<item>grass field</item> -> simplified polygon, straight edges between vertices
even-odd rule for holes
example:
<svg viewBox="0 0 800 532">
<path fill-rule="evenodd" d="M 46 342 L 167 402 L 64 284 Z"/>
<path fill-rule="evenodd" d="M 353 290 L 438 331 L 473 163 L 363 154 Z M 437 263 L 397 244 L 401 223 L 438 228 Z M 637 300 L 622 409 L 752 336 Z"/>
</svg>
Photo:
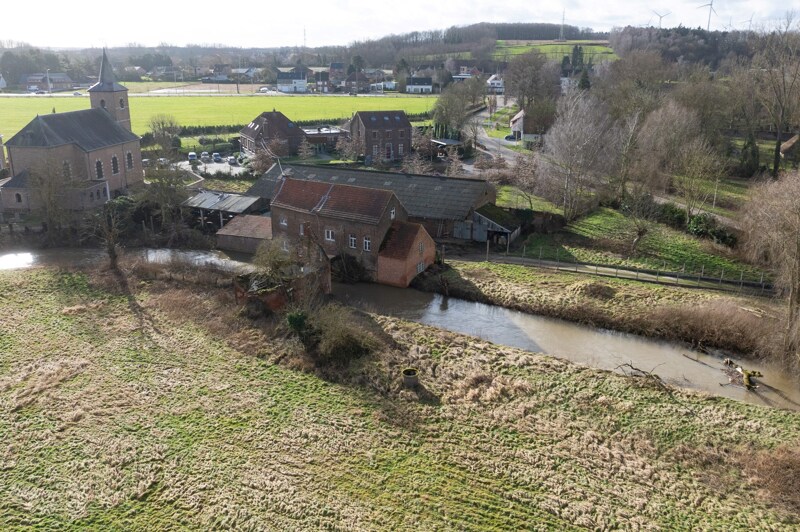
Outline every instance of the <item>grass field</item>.
<svg viewBox="0 0 800 532">
<path fill-rule="evenodd" d="M 149 118 L 160 113 L 172 114 L 181 125 L 226 125 L 247 124 L 260 113 L 268 110 L 277 109 L 293 120 L 342 120 L 351 116 L 353 112 L 361 110 L 387 110 L 400 109 L 410 113 L 422 113 L 432 109 L 436 100 L 436 96 L 404 97 L 301 96 L 260 96 L 184 96 L 132 97 L 130 103 L 133 131 L 140 135 L 147 132 Z M 0 133 L 8 140 L 38 114 L 50 113 L 54 108 L 58 113 L 89 108 L 89 100 L 86 96 L 42 97 L 14 97 L 0 98 Z"/>
<path fill-rule="evenodd" d="M 393 338 L 382 351 L 337 371 L 317 371 L 298 358 L 296 344 L 267 333 L 275 327 L 236 317 L 228 290 L 131 279 L 126 290 L 115 276 L 39 269 L 19 272 L 0 271 L 0 348 L 0 436 L 4 444 L 0 459 L 0 524 L 1 528 L 142 529 L 475 530 L 660 528 L 665 529 L 784 529 L 797 525 L 796 494 L 782 492 L 766 474 L 787 468 L 778 449 L 794 445 L 800 435 L 799 414 L 681 392 L 668 393 L 647 383 L 391 319 L 376 317 L 375 325 Z M 399 368 L 418 366 L 424 389 L 417 394 L 399 387 Z"/>
<path fill-rule="evenodd" d="M 762 271 L 740 261 L 727 248 L 673 229 L 661 224 L 653 224 L 650 232 L 637 247 L 636 253 L 630 255 L 630 244 L 633 239 L 633 229 L 622 214 L 612 209 L 601 208 L 586 217 L 572 223 L 559 232 L 548 234 L 531 234 L 525 242 L 527 255 L 531 257 L 544 259 L 568 262 L 583 262 L 667 271 L 676 271 L 715 277 L 722 275 L 731 280 L 738 280 L 741 274 L 745 280 L 757 281 L 761 279 Z"/>
<path fill-rule="evenodd" d="M 563 42 L 545 41 L 506 41 L 498 40 L 492 57 L 498 60 L 506 60 L 535 50 L 545 55 L 551 60 L 560 61 L 566 55 L 571 57 L 573 47 L 577 45 L 583 48 L 584 59 L 585 63 L 591 58 L 594 64 L 607 60 L 616 60 L 618 57 L 605 41 L 567 41 Z"/>
</svg>

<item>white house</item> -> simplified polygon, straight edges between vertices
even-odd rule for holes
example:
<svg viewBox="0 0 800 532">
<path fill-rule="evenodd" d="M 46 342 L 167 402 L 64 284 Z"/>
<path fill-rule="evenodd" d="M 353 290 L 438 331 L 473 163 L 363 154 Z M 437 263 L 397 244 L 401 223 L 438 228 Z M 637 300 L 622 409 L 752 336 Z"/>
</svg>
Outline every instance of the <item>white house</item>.
<svg viewBox="0 0 800 532">
<path fill-rule="evenodd" d="M 488 79 L 486 83 L 487 87 L 487 92 L 490 94 L 498 94 L 500 95 L 504 94 L 504 82 L 503 78 L 495 74 Z"/>
<path fill-rule="evenodd" d="M 2 75 L 1 73 L 0 76 L 0 90 L 5 89 L 7 86 L 7 84 Z"/>
<path fill-rule="evenodd" d="M 277 91 L 285 93 L 304 93 L 308 92 L 306 73 L 290 72 L 278 72 L 277 77 Z"/>
<path fill-rule="evenodd" d="M 408 79 L 406 86 L 406 93 L 415 94 L 431 94 L 433 89 L 432 77 L 412 77 Z"/>
</svg>

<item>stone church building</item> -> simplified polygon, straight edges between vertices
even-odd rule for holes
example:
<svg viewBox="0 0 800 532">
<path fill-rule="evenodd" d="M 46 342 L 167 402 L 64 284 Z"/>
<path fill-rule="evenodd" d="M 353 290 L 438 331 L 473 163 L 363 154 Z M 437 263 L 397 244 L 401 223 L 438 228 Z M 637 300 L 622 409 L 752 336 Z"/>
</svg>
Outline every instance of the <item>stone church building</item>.
<svg viewBox="0 0 800 532">
<path fill-rule="evenodd" d="M 18 219 L 20 214 L 36 210 L 48 201 L 59 201 L 62 208 L 74 211 L 88 210 L 99 206 L 133 186 L 143 182 L 143 175 L 140 139 L 131 129 L 128 89 L 119 84 L 104 50 L 98 82 L 88 89 L 91 108 L 86 110 L 39 115 L 5 143 L 11 177 L 0 180 L 0 219 Z"/>
</svg>

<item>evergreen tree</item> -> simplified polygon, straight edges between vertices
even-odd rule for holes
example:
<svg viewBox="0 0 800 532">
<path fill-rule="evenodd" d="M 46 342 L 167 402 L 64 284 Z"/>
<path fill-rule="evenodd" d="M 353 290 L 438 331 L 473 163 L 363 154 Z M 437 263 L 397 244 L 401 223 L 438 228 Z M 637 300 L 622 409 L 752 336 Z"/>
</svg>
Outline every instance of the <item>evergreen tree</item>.
<svg viewBox="0 0 800 532">
<path fill-rule="evenodd" d="M 740 166 L 743 177 L 752 177 L 758 170 L 760 166 L 760 156 L 758 146 L 753 131 L 749 132 L 742 149 L 740 160 Z"/>
<path fill-rule="evenodd" d="M 572 67 L 569 55 L 564 55 L 561 64 L 562 76 L 567 77 L 571 74 Z"/>
<path fill-rule="evenodd" d="M 591 85 L 588 74 L 588 69 L 583 69 L 581 72 L 581 76 L 577 87 L 581 90 L 587 90 L 591 88 Z"/>
</svg>

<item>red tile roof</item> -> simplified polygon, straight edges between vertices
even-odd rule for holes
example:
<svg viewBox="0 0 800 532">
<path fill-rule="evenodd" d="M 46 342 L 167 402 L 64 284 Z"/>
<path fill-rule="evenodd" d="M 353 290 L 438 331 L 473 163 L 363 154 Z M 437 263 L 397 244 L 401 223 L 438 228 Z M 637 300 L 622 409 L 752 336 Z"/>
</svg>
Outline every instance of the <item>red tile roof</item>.
<svg viewBox="0 0 800 532">
<path fill-rule="evenodd" d="M 421 224 L 394 220 L 381 245 L 378 256 L 387 258 L 405 260 L 413 250 L 414 243 L 420 231 L 425 230 Z"/>
<path fill-rule="evenodd" d="M 345 185 L 285 178 L 275 186 L 277 190 L 272 201 L 272 208 L 284 208 L 303 211 L 317 214 L 321 216 L 344 219 L 364 223 L 375 224 L 379 222 L 394 194 L 390 191 Z"/>
</svg>

